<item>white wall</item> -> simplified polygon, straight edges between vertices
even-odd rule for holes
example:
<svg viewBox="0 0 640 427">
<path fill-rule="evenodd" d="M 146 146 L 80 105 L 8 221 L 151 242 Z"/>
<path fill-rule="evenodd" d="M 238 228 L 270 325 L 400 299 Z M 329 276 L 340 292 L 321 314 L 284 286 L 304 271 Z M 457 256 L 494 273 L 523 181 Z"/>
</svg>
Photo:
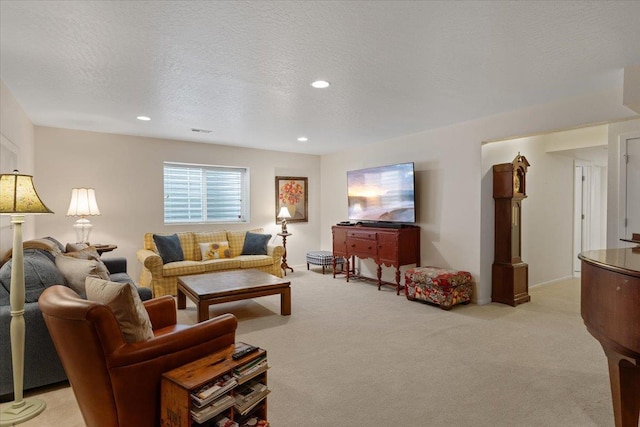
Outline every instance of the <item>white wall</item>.
<svg viewBox="0 0 640 427">
<path fill-rule="evenodd" d="M 382 142 L 357 150 L 322 156 L 322 184 L 321 235 L 323 249 L 331 249 L 331 226 L 346 218 L 347 207 L 346 192 L 346 171 L 363 167 L 400 162 L 412 161 L 416 163 L 418 192 L 418 222 L 422 229 L 422 265 L 449 266 L 471 272 L 476 283 L 474 299 L 481 304 L 489 302 L 491 297 L 491 283 L 490 278 L 493 253 L 493 210 L 492 187 L 484 177 L 481 159 L 481 142 L 501 140 L 523 135 L 530 135 L 634 116 L 633 112 L 622 106 L 620 89 L 616 89 L 528 108 Z M 550 211 L 551 221 L 554 214 Z"/>
<path fill-rule="evenodd" d="M 239 229 L 262 227 L 274 236 L 281 229 L 275 222 L 275 176 L 295 176 L 308 177 L 309 189 L 309 223 L 289 223 L 289 231 L 294 234 L 287 239 L 288 261 L 292 266 L 304 265 L 306 252 L 321 246 L 318 232 L 320 225 L 320 160 L 318 156 L 249 149 L 199 143 L 40 127 L 35 128 L 35 163 L 39 181 L 38 192 L 55 214 L 37 218 L 37 232 L 39 236 L 51 235 L 63 242 L 76 241 L 72 226 L 76 218 L 65 217 L 70 199 L 71 189 L 75 187 L 95 187 L 101 215 L 90 219 L 94 226 L 91 237 L 91 242 L 116 244 L 119 249 L 104 256 L 126 256 L 129 272 L 136 281 L 139 277 L 140 267 L 135 254 L 142 246 L 144 232 L 173 232 L 186 230 Z M 237 224 L 185 226 L 163 226 L 163 161 L 249 167 L 251 176 L 251 223 L 244 225 Z"/>
<path fill-rule="evenodd" d="M 545 148 L 547 152 L 557 152 L 566 150 L 581 149 L 589 147 L 598 147 L 606 145 L 608 137 L 608 125 L 600 125 L 596 126 L 592 126 L 560 132 L 553 133 L 544 135 L 545 139 Z"/>
<path fill-rule="evenodd" d="M 3 144 L 10 146 L 12 152 L 17 152 L 17 166 L 20 173 L 34 175 L 34 126 L 22 108 L 4 83 L 0 80 L 0 131 Z M 0 257 L 12 246 L 12 230 L 8 224 L 8 220 L 3 219 L 0 228 Z M 25 220 L 22 229 L 24 240 L 35 237 L 35 225 L 34 216 L 28 216 Z M 36 175 L 33 181 L 37 191 L 41 180 Z M 11 173 L 11 170 L 1 170 L 0 173 Z M 48 200 L 42 199 L 46 204 Z"/>
<path fill-rule="evenodd" d="M 388 141 L 370 146 L 365 150 L 355 150 L 332 155 L 323 156 L 322 163 L 323 189 L 322 230 L 323 248 L 331 250 L 331 226 L 340 221 L 347 219 L 347 198 L 346 171 L 351 170 L 394 163 L 413 161 L 415 165 L 417 222 L 421 229 L 421 243 L 422 265 L 437 265 L 443 267 L 453 267 L 469 271 L 477 271 L 478 265 L 465 256 L 467 247 L 479 245 L 479 215 L 470 215 L 465 203 L 479 207 L 479 194 L 477 190 L 477 172 L 480 160 L 480 144 L 461 135 L 457 144 L 452 144 L 449 138 L 439 136 L 440 132 L 436 131 L 431 135 L 419 134 Z M 375 265 L 367 260 L 361 264 L 364 274 L 375 278 Z M 394 281 L 394 269 L 383 269 L 383 280 Z M 459 185 L 465 182 L 471 185 Z"/>
<path fill-rule="evenodd" d="M 522 205 L 522 260 L 529 265 L 529 282 L 530 286 L 572 276 L 573 267 L 573 213 L 574 161 L 569 157 L 546 153 L 547 142 L 549 134 L 487 144 L 482 149 L 483 186 L 493 187 L 493 164 L 510 163 L 519 152 L 525 156 L 531 165 L 528 170 L 526 188 L 527 196 Z M 491 223 L 486 225 L 487 238 L 483 242 L 483 255 L 489 254 L 493 264 L 494 226 L 494 199 L 483 199 L 483 209 L 491 218 Z M 483 281 L 492 281 L 490 271 Z"/>
<path fill-rule="evenodd" d="M 95 226 L 91 240 L 116 243 L 119 247 L 113 255 L 127 257 L 134 277 L 140 272 L 134 252 L 141 246 L 142 234 L 147 231 L 161 232 L 182 229 L 162 226 L 162 161 L 169 160 L 200 163 L 244 165 L 252 169 L 252 226 L 265 226 L 268 232 L 276 233 L 274 175 L 309 176 L 309 223 L 291 224 L 292 237 L 288 240 L 289 258 L 292 265 L 303 265 L 306 250 L 331 248 L 331 226 L 347 217 L 346 171 L 363 167 L 409 161 L 416 162 L 417 174 L 419 224 L 422 228 L 422 265 L 449 266 L 470 271 L 476 282 L 475 301 L 489 303 L 491 294 L 490 272 L 493 254 L 493 203 L 491 187 L 483 177 L 480 143 L 629 118 L 638 116 L 622 105 L 620 87 L 586 96 L 568 99 L 372 144 L 366 148 L 319 157 L 156 139 L 36 127 L 35 145 L 36 149 L 35 172 L 40 196 L 57 214 L 36 217 L 37 235 L 52 235 L 64 241 L 74 241 L 72 226 L 74 219 L 65 217 L 71 187 L 95 186 L 103 215 L 92 220 Z M 20 147 L 24 170 L 31 172 L 32 138 L 22 137 L 14 142 Z M 3 86 L 2 99 L 2 129 L 8 128 L 5 115 L 19 107 L 13 98 Z M 609 137 L 611 146 L 614 135 L 638 128 L 638 120 L 611 126 Z M 609 190 L 614 181 L 610 161 Z M 25 233 L 26 238 L 34 237 L 36 233 Z M 23 132 L 28 135 L 29 122 Z M 608 219 L 615 216 L 608 210 Z"/>
</svg>

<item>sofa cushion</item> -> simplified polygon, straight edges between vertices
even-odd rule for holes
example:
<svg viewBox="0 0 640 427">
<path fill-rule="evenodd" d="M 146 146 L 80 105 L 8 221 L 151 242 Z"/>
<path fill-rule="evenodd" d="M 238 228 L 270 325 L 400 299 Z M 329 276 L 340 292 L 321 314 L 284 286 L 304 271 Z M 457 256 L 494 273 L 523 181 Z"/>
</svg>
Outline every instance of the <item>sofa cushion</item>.
<svg viewBox="0 0 640 427">
<path fill-rule="evenodd" d="M 241 255 L 245 237 L 247 231 L 227 231 L 227 240 L 229 243 L 232 257 L 236 257 Z"/>
<path fill-rule="evenodd" d="M 25 285 L 25 302 L 37 302 L 38 298 L 45 288 L 55 284 L 65 284 L 65 279 L 47 253 L 41 250 L 35 249 L 25 249 L 23 254 Z M 0 267 L 0 282 L 8 294 L 10 290 L 12 259 Z"/>
<path fill-rule="evenodd" d="M 71 257 L 61 254 L 56 257 L 55 261 L 55 265 L 66 280 L 68 286 L 81 296 L 85 296 L 85 281 L 88 276 L 96 276 L 108 281 L 110 275 L 102 273 L 98 266 L 98 262 L 94 260 L 88 260 Z"/>
<path fill-rule="evenodd" d="M 220 259 L 231 258 L 231 252 L 229 246 L 229 242 L 225 241 L 218 242 L 200 243 L 199 244 L 201 252 L 202 260 Z"/>
<path fill-rule="evenodd" d="M 151 322 L 148 314 L 141 301 L 137 291 L 133 285 L 128 283 L 122 284 L 112 282 L 92 277 L 86 277 L 86 285 L 87 299 L 103 303 L 111 308 L 119 324 L 127 343 L 144 341 L 154 337 Z"/>
<path fill-rule="evenodd" d="M 164 264 L 184 260 L 184 254 L 177 234 L 165 236 L 153 234 L 153 237 L 158 253 L 162 259 Z"/>
<path fill-rule="evenodd" d="M 95 247 L 91 246 L 86 246 L 79 250 L 73 251 L 69 251 L 63 255 L 68 256 L 80 259 L 90 260 L 94 260 L 97 262 L 98 274 L 101 277 L 108 279 L 110 274 L 108 269 L 102 260 Z M 66 246 L 69 247 L 69 244 Z"/>
<path fill-rule="evenodd" d="M 240 262 L 240 266 L 242 269 L 246 269 L 267 266 L 273 265 L 274 261 L 273 257 L 266 255 L 242 255 L 237 258 Z"/>
<path fill-rule="evenodd" d="M 10 301 L 9 292 L 3 285 L 0 285 L 0 306 L 6 306 L 10 305 Z"/>
<path fill-rule="evenodd" d="M 234 258 L 218 259 L 206 260 L 201 262 L 205 268 L 205 272 L 222 271 L 222 270 L 239 269 L 240 267 L 240 260 L 238 256 Z"/>
<path fill-rule="evenodd" d="M 163 265 L 162 275 L 166 277 L 173 276 L 177 276 L 194 274 L 203 273 L 205 269 L 202 261 L 177 261 L 179 262 L 174 262 Z"/>
<path fill-rule="evenodd" d="M 262 228 L 257 229 L 248 230 L 240 231 L 227 231 L 227 239 L 226 239 L 229 243 L 232 257 L 236 257 L 242 254 L 242 251 L 244 244 L 245 237 L 247 232 L 264 233 Z"/>
<path fill-rule="evenodd" d="M 271 234 L 260 234 L 251 232 L 247 232 L 245 236 L 242 252 L 242 255 L 267 255 L 267 247 L 268 243 L 271 238 Z"/>
</svg>

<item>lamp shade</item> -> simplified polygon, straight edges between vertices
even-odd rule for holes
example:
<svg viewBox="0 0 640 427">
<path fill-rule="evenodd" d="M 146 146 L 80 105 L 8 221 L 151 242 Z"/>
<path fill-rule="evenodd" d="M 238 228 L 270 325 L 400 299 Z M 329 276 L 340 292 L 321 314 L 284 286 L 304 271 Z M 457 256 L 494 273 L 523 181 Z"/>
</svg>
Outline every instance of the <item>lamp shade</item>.
<svg viewBox="0 0 640 427">
<path fill-rule="evenodd" d="M 38 213 L 53 213 L 50 209 L 46 207 L 39 197 L 33 185 L 33 177 L 30 175 L 19 174 L 17 170 L 10 174 L 4 174 L 0 175 L 0 214 L 15 214 Z"/>
<path fill-rule="evenodd" d="M 278 218 L 282 218 L 286 219 L 287 218 L 291 218 L 290 212 L 286 206 L 282 206 L 278 214 Z"/>
<path fill-rule="evenodd" d="M 95 195 L 95 190 L 92 188 L 74 188 L 72 191 L 72 196 L 68 211 L 66 215 L 69 216 L 78 216 L 83 217 L 87 216 L 100 215 L 100 214 Z"/>
</svg>

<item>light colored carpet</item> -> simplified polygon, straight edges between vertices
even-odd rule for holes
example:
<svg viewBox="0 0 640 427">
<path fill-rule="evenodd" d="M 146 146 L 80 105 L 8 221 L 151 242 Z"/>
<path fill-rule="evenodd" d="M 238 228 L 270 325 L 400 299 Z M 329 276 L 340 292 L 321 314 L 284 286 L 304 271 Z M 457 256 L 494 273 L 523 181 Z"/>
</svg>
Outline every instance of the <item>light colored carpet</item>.
<svg viewBox="0 0 640 427">
<path fill-rule="evenodd" d="M 390 288 L 380 291 L 370 282 L 345 282 L 344 277 L 333 279 L 332 275 L 298 269 L 288 275 L 292 282 L 292 316 L 280 316 L 279 295 L 211 307 L 212 316 L 228 310 L 239 318 L 238 339 L 267 349 L 270 364 L 268 413 L 271 424 L 276 427 L 341 426 L 614 426 L 606 359 L 598 342 L 587 332 L 580 316 L 579 298 L 580 286 L 577 279 L 531 289 L 532 301 L 516 308 L 500 304 L 457 306 L 448 312 L 432 306 L 410 301 Z M 83 422 L 70 387 L 38 391 L 47 403 L 47 410 L 37 418 L 22 425 L 43 427 L 82 426 Z M 194 306 L 190 305 L 178 314 L 182 323 L 193 323 L 197 317 Z"/>
</svg>

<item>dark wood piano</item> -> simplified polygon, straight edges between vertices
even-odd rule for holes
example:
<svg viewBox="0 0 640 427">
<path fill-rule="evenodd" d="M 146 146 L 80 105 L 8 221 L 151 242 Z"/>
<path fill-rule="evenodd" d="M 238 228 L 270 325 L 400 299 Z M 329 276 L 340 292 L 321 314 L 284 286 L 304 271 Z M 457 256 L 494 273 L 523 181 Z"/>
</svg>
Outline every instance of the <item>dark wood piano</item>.
<svg viewBox="0 0 640 427">
<path fill-rule="evenodd" d="M 635 248 L 588 251 L 578 255 L 582 262 L 581 285 L 581 314 L 588 331 L 600 342 L 608 359 L 608 363 L 614 413 L 616 427 L 638 427 L 640 408 L 640 252 Z"/>
</svg>

